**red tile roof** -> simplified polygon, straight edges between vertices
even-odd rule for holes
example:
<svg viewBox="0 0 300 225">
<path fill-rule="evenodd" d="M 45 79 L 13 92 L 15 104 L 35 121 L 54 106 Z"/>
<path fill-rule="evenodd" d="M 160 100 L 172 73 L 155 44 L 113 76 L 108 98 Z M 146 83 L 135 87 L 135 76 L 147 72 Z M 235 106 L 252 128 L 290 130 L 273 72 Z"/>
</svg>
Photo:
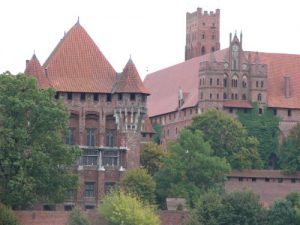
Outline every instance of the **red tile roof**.
<svg viewBox="0 0 300 225">
<path fill-rule="evenodd" d="M 148 115 L 151 117 L 155 115 L 165 114 L 169 112 L 176 111 L 178 107 L 178 94 L 180 87 L 184 93 L 188 93 L 188 95 L 184 102 L 183 108 L 193 107 L 197 104 L 198 100 L 198 79 L 199 63 L 209 60 L 211 56 L 209 54 L 203 56 L 197 57 L 159 71 L 150 74 L 145 78 L 144 83 L 146 87 L 150 90 L 151 94 L 148 98 Z M 228 49 L 226 49 L 215 52 L 215 57 L 217 61 L 223 61 L 225 55 Z"/>
<path fill-rule="evenodd" d="M 259 59 L 262 64 L 267 64 L 268 68 L 268 92 L 267 101 L 269 107 L 288 108 L 300 108 L 300 55 L 287 54 L 269 53 L 259 53 Z M 291 96 L 288 98 L 285 97 L 284 78 L 285 76 L 290 77 L 290 86 Z M 252 52 L 250 53 L 253 55 L 256 53 Z"/>
<path fill-rule="evenodd" d="M 223 105 L 224 107 L 233 108 L 252 108 L 252 106 L 251 102 L 250 102 L 246 100 L 228 100 L 224 102 Z"/>
<path fill-rule="evenodd" d="M 35 77 L 38 81 L 39 87 L 42 88 L 46 88 L 50 87 L 50 84 L 48 78 L 45 76 L 44 71 L 44 70 L 41 65 L 35 54 L 34 54 L 31 59 L 32 60 L 27 61 L 26 66 L 25 72 L 23 72 L 27 75 L 31 75 Z"/>
<path fill-rule="evenodd" d="M 57 91 L 70 92 L 94 92 L 107 93 L 111 92 L 115 80 L 116 72 L 81 25 L 78 23 L 73 26 L 60 42 L 46 61 L 43 66 L 47 71 L 48 77 L 51 84 Z"/>
<path fill-rule="evenodd" d="M 151 91 L 151 95 L 148 99 L 148 108 L 150 117 L 157 115 L 165 114 L 177 110 L 178 104 L 178 92 L 180 87 L 184 93 L 188 93 L 188 96 L 184 103 L 183 108 L 191 107 L 196 105 L 198 101 L 198 80 L 199 63 L 205 61 L 209 61 L 211 56 L 209 54 L 203 56 L 197 57 L 167 68 L 161 70 L 147 75 L 144 82 L 145 86 Z M 288 108 L 300 108 L 300 55 L 269 53 L 258 53 L 258 57 L 256 56 L 256 52 L 245 52 L 246 55 L 250 54 L 254 64 L 256 60 L 259 60 L 261 64 L 266 64 L 268 69 L 267 72 L 268 85 L 267 90 L 267 103 L 269 107 Z M 249 102 L 247 103 L 243 101 L 228 101 L 223 105 L 226 107 L 241 107 L 250 108 Z M 228 52 L 228 49 L 225 49 L 215 52 L 216 61 L 222 62 Z M 284 77 L 290 77 L 290 97 L 286 98 L 284 89 Z"/>
<path fill-rule="evenodd" d="M 122 73 L 118 75 L 115 86 L 113 89 L 113 92 L 120 93 L 137 93 L 150 94 L 149 92 L 145 87 L 134 64 L 131 58 L 130 58 L 124 69 Z"/>
</svg>

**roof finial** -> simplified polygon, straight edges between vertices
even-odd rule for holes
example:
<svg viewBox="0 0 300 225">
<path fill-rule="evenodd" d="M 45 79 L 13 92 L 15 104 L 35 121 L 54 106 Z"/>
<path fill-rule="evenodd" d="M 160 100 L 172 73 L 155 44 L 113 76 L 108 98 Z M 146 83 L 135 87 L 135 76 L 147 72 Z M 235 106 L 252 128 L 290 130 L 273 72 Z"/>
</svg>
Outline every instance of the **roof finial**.
<svg viewBox="0 0 300 225">
<path fill-rule="evenodd" d="M 127 64 L 133 64 L 132 58 L 130 53 L 129 59 Z"/>
<path fill-rule="evenodd" d="M 76 25 L 80 25 L 80 17 L 78 15 L 78 19 Z"/>
</svg>

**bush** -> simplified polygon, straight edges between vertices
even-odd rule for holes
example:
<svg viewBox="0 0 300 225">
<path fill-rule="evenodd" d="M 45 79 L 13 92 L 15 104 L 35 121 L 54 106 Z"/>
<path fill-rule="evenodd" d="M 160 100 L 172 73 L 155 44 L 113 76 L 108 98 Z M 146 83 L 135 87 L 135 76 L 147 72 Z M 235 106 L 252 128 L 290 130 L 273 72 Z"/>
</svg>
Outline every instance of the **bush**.
<svg viewBox="0 0 300 225">
<path fill-rule="evenodd" d="M 20 225 L 16 218 L 16 217 L 13 211 L 8 207 L 1 203 L 0 204 L 0 225 Z"/>
<path fill-rule="evenodd" d="M 67 225 L 89 225 L 91 224 L 89 220 L 86 216 L 81 210 L 79 207 L 75 207 L 70 214 L 68 220 Z"/>
</svg>

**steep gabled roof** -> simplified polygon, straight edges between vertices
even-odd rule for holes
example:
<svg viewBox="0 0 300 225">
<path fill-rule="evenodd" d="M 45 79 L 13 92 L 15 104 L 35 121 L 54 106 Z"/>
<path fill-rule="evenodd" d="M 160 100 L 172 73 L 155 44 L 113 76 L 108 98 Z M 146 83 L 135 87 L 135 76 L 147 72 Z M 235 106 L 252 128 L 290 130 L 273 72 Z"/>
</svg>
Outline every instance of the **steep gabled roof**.
<svg viewBox="0 0 300 225">
<path fill-rule="evenodd" d="M 149 117 L 157 115 L 165 114 L 171 112 L 176 111 L 178 107 L 178 92 L 180 87 L 185 95 L 184 103 L 181 108 L 187 108 L 192 107 L 197 105 L 198 101 L 198 87 L 199 63 L 201 62 L 208 61 L 212 58 L 211 54 L 205 54 L 207 55 L 200 56 L 161 70 L 147 75 L 144 81 L 145 86 L 150 90 L 151 94 L 147 100 L 148 113 Z M 214 56 L 217 61 L 223 61 L 226 53 L 229 49 L 225 49 L 214 52 Z"/>
<path fill-rule="evenodd" d="M 42 88 L 46 88 L 50 87 L 50 84 L 48 79 L 44 73 L 44 71 L 38 59 L 35 54 L 34 54 L 30 60 L 26 62 L 26 68 L 24 73 L 27 75 L 30 75 L 35 77 L 38 81 L 39 87 Z"/>
<path fill-rule="evenodd" d="M 107 93 L 111 92 L 115 78 L 116 72 L 101 52 L 82 26 L 78 23 L 76 23 L 59 43 L 46 61 L 43 66 L 47 73 L 48 78 L 51 84 L 57 91 L 68 92 L 94 92 Z"/>
<path fill-rule="evenodd" d="M 118 93 L 135 93 L 150 94 L 150 93 L 145 87 L 135 66 L 131 58 L 130 58 L 126 65 L 121 74 L 118 74 L 116 79 L 116 83 L 113 89 L 113 92 Z"/>
</svg>

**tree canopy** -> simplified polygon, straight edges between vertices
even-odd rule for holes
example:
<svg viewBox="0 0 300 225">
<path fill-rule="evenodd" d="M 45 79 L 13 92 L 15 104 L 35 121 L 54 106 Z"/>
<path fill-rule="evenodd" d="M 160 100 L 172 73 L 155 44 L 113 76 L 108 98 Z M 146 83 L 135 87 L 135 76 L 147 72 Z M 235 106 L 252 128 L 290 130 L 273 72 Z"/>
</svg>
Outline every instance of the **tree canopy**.
<svg viewBox="0 0 300 225">
<path fill-rule="evenodd" d="M 61 102 L 54 100 L 55 91 L 52 89 L 42 90 L 37 87 L 36 79 L 23 75 L 14 76 L 10 74 L 4 74 L 0 76 L 0 200 L 8 205 L 21 208 L 27 207 L 39 201 L 46 201 L 50 202 L 63 201 L 66 190 L 75 188 L 77 181 L 77 176 L 68 168 L 75 163 L 80 149 L 70 147 L 65 144 L 63 136 L 66 131 L 68 120 L 68 112 Z"/>
<path fill-rule="evenodd" d="M 71 212 L 69 215 L 68 220 L 66 225 L 90 225 L 91 223 L 87 217 L 82 211 L 79 207 L 75 207 Z"/>
<path fill-rule="evenodd" d="M 155 203 L 155 191 L 156 185 L 154 179 L 147 173 L 145 169 L 143 169 L 137 168 L 139 169 L 135 169 L 127 171 L 126 171 L 125 175 L 121 182 L 126 192 L 131 193 L 138 197 L 144 202 L 151 204 Z"/>
<path fill-rule="evenodd" d="M 186 129 L 182 129 L 178 141 L 174 142 L 169 145 L 169 157 L 164 158 L 162 168 L 155 174 L 155 178 L 157 185 L 157 194 L 160 199 L 164 199 L 167 197 L 183 197 L 187 199 L 190 204 L 194 204 L 199 197 L 201 192 L 217 186 L 223 184 L 226 176 L 230 171 L 230 167 L 223 158 L 212 156 L 212 151 L 208 142 L 203 141 L 203 133 L 198 130 L 194 132 Z"/>
<path fill-rule="evenodd" d="M 16 217 L 12 209 L 8 207 L 1 203 L 0 204 L 0 225 L 20 225 L 20 223 L 18 222 Z"/>
<path fill-rule="evenodd" d="M 278 154 L 278 149 L 279 145 L 278 141 L 279 131 L 279 121 L 280 121 L 279 117 L 275 116 L 271 109 L 265 108 L 262 114 L 257 113 L 259 112 L 257 104 L 253 104 L 253 109 L 249 112 L 245 113 L 241 111 L 238 112 L 238 117 L 241 122 L 245 127 L 250 135 L 256 138 L 258 142 L 257 148 L 261 159 L 262 159 L 265 168 L 270 168 L 268 167 L 274 168 L 278 166 L 276 163 L 276 158 L 275 158 Z"/>
<path fill-rule="evenodd" d="M 203 114 L 195 117 L 193 119 L 191 126 L 188 127 L 191 131 L 200 130 L 203 132 L 203 139 L 209 143 L 213 151 L 213 155 L 220 157 L 225 157 L 232 167 L 234 169 L 243 169 L 260 168 L 262 165 L 262 163 L 257 150 L 257 145 L 258 143 L 256 139 L 248 135 L 247 131 L 240 122 L 229 115 L 223 112 L 216 110 L 209 110 Z"/>
<path fill-rule="evenodd" d="M 287 138 L 284 142 L 280 149 L 280 154 L 279 152 L 280 158 L 280 162 L 282 169 L 283 169 L 288 172 L 292 173 L 297 171 L 300 170 L 300 123 L 297 124 L 297 125 L 292 128 Z"/>
<path fill-rule="evenodd" d="M 154 208 L 149 205 L 145 204 L 136 197 L 130 194 L 115 190 L 110 194 L 105 197 L 103 203 L 99 206 L 98 210 L 99 214 L 103 216 L 107 220 L 109 225 L 121 225 L 119 224 L 126 225 L 159 225 L 160 223 L 159 217 L 155 213 Z"/>
<path fill-rule="evenodd" d="M 166 154 L 160 145 L 157 144 L 152 142 L 148 142 L 143 144 L 141 152 L 141 165 L 147 170 L 149 174 L 153 176 L 159 169 L 162 165 L 162 158 L 166 156 Z"/>
</svg>

